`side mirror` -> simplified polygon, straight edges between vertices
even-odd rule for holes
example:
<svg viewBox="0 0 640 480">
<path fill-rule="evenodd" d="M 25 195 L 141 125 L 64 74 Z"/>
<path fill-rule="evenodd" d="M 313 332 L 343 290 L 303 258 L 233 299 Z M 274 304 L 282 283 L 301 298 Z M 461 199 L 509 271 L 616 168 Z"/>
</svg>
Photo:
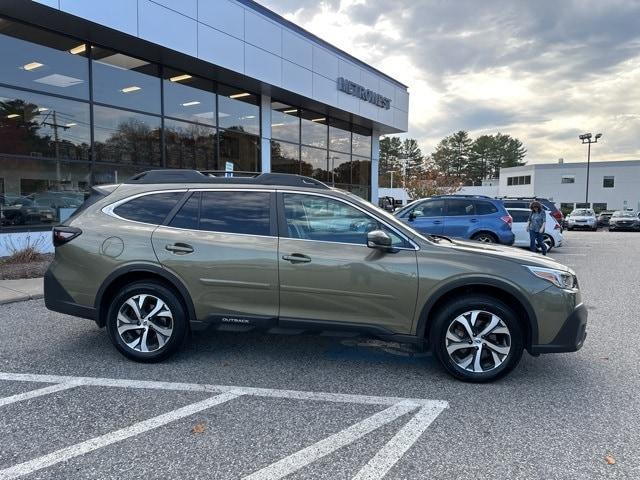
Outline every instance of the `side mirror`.
<svg viewBox="0 0 640 480">
<path fill-rule="evenodd" d="M 413 211 L 411 211 L 408 216 L 408 220 L 411 221 L 415 220 L 416 216 L 415 212 Z"/>
<path fill-rule="evenodd" d="M 386 249 L 392 247 L 392 240 L 390 236 L 386 232 L 382 230 L 373 230 L 367 233 L 367 246 L 370 248 L 379 248 Z"/>
</svg>

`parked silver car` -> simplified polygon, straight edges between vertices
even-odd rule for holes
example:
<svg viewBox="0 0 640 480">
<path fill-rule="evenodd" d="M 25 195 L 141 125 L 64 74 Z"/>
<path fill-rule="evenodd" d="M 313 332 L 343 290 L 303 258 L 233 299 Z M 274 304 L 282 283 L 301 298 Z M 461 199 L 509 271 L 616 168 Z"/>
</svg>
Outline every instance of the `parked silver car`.
<svg viewBox="0 0 640 480">
<path fill-rule="evenodd" d="M 597 219 L 594 210 L 590 209 L 581 208 L 579 209 L 575 209 L 571 212 L 567 218 L 567 226 L 568 230 L 581 229 L 587 229 L 591 230 L 596 231 L 598 227 Z"/>
</svg>

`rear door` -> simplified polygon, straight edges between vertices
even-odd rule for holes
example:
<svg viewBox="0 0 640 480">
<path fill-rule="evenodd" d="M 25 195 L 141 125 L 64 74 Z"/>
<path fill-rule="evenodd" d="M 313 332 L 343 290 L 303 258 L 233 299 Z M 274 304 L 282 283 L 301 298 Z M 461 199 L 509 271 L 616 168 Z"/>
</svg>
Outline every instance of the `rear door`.
<svg viewBox="0 0 640 480">
<path fill-rule="evenodd" d="M 280 321 L 283 326 L 298 326 L 310 323 L 330 329 L 332 325 L 351 325 L 368 326 L 383 332 L 410 333 L 414 316 L 418 286 L 416 249 L 409 241 L 368 213 L 340 199 L 315 194 L 283 193 L 279 195 L 280 229 L 281 235 L 279 249 L 280 277 Z M 388 252 L 367 247 L 367 232 L 376 229 L 384 229 L 392 238 L 395 250 Z"/>
<path fill-rule="evenodd" d="M 473 199 L 459 198 L 461 199 L 447 199 L 445 203 L 446 207 L 444 225 L 444 233 L 449 236 L 461 238 L 469 238 L 469 232 L 475 229 L 475 225 L 479 221 L 475 214 L 475 207 Z"/>
<path fill-rule="evenodd" d="M 401 218 L 415 229 L 423 233 L 443 235 L 444 219 L 444 200 L 440 199 L 430 199 L 421 202 L 416 205 L 403 214 Z"/>
<path fill-rule="evenodd" d="M 275 215 L 275 192 L 263 191 L 220 189 L 194 192 L 168 223 L 157 228 L 152 237 L 155 252 L 161 264 L 184 281 L 192 298 L 198 319 L 231 323 L 275 323 L 278 313 L 278 292 L 277 229 Z"/>
</svg>

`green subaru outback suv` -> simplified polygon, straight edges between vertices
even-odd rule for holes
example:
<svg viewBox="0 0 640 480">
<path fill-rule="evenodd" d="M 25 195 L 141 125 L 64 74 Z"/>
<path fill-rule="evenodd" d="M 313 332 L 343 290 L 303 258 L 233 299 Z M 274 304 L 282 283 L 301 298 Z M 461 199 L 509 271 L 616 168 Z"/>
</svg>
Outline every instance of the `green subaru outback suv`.
<svg viewBox="0 0 640 480">
<path fill-rule="evenodd" d="M 587 317 L 574 271 L 548 258 L 512 248 L 422 235 L 362 199 L 304 176 L 265 173 L 251 178 L 223 178 L 192 170 L 158 170 L 141 173 L 123 184 L 97 187 L 77 213 L 52 231 L 56 256 L 45 277 L 45 302 L 49 309 L 94 320 L 101 327 L 105 327 L 113 344 L 125 357 L 144 362 L 161 361 L 180 347 L 188 331 L 206 328 L 303 332 L 348 330 L 385 339 L 428 346 L 449 374 L 466 381 L 483 382 L 503 376 L 517 365 L 525 348 L 531 354 L 577 351 L 584 343 Z"/>
</svg>

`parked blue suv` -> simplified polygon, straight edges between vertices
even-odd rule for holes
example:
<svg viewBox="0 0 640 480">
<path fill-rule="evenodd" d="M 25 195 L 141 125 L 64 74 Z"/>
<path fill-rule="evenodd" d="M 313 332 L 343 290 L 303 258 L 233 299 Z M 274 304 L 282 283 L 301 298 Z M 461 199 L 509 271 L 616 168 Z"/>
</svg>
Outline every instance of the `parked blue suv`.
<svg viewBox="0 0 640 480">
<path fill-rule="evenodd" d="M 515 237 L 512 231 L 512 219 L 502 203 L 502 201 L 483 196 L 448 195 L 434 197 L 415 201 L 393 214 L 420 232 L 427 234 L 441 235 L 484 242 L 513 245 Z"/>
</svg>

